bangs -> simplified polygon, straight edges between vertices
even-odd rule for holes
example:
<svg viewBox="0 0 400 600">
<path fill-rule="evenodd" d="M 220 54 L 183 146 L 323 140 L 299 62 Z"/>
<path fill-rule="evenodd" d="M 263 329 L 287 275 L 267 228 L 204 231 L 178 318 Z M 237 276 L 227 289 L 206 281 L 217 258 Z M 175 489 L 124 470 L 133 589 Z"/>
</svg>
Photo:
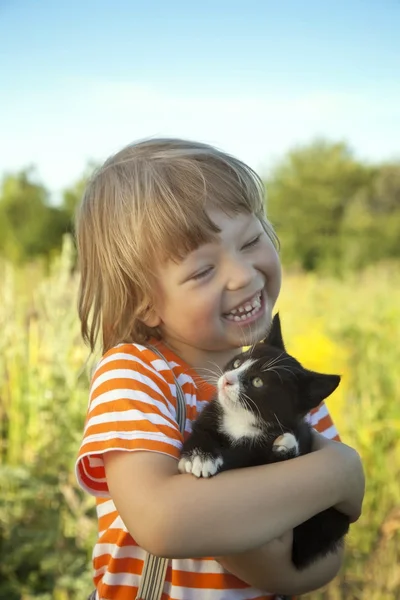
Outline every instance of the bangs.
<svg viewBox="0 0 400 600">
<path fill-rule="evenodd" d="M 218 209 L 230 216 L 242 213 L 255 214 L 262 221 L 266 220 L 264 213 L 264 188 L 261 180 L 251 169 L 236 159 L 228 160 L 218 156 L 203 156 L 197 152 L 196 160 L 189 156 L 167 161 L 157 161 L 145 167 L 148 171 L 146 190 L 142 190 L 143 205 L 146 209 L 142 219 L 143 242 L 140 254 L 154 264 L 154 253 L 167 260 L 181 260 L 189 253 L 204 244 L 214 241 L 220 230 L 207 215 L 207 208 Z"/>
</svg>

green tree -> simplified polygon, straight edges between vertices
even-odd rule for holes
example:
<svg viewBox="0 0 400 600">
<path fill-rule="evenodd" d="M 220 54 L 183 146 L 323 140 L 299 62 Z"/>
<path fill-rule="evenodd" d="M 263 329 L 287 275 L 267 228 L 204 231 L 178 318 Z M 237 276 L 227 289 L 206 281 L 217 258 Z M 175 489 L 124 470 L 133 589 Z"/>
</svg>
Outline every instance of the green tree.
<svg viewBox="0 0 400 600">
<path fill-rule="evenodd" d="M 342 229 L 342 242 L 343 252 L 352 268 L 361 268 L 369 264 L 383 260 L 400 259 L 400 164 L 382 164 L 373 170 L 373 176 L 369 186 L 362 188 L 355 196 L 351 205 L 346 213 Z"/>
<path fill-rule="evenodd" d="M 34 257 L 48 255 L 52 250 L 61 248 L 62 235 L 69 229 L 67 212 L 62 208 L 50 205 L 49 194 L 46 188 L 36 181 L 34 168 L 29 167 L 15 174 L 9 174 L 4 177 L 0 191 L 0 254 L 16 262 L 23 262 Z"/>
<path fill-rule="evenodd" d="M 299 267 L 306 270 L 326 268 L 330 270 L 337 269 L 341 261 L 341 231 L 346 212 L 356 193 L 369 185 L 372 177 L 371 169 L 356 160 L 348 146 L 343 143 L 332 143 L 322 140 L 316 140 L 310 144 L 293 150 L 275 167 L 266 181 L 268 214 L 282 241 L 282 257 L 284 264 Z"/>
</svg>

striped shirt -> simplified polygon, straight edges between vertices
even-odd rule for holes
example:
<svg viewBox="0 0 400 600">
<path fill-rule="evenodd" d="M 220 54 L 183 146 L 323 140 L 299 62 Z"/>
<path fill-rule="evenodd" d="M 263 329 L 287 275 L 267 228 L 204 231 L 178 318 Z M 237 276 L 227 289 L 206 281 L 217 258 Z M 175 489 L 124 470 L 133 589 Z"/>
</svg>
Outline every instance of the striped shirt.
<svg viewBox="0 0 400 600">
<path fill-rule="evenodd" d="M 127 530 L 109 494 L 105 473 L 103 456 L 105 452 L 114 450 L 129 451 L 142 450 L 162 453 L 178 459 L 183 441 L 176 419 L 177 398 L 172 370 L 185 395 L 187 412 L 185 436 L 190 433 L 192 422 L 215 393 L 215 388 L 206 382 L 167 347 L 157 341 L 157 347 L 165 357 L 165 362 L 149 348 L 136 344 L 122 344 L 113 348 L 104 355 L 93 375 L 84 434 L 76 465 L 77 479 L 82 488 L 96 497 L 98 524 L 98 538 L 93 553 L 94 583 L 100 600 L 133 600 L 136 596 L 146 551 L 138 546 Z M 266 600 L 274 596 L 251 587 L 223 569 L 219 563 L 211 558 L 194 559 L 174 559 L 169 562 L 162 600 Z M 310 414 L 310 422 L 319 431 L 330 438 L 339 439 L 326 407 L 322 405 Z"/>
</svg>

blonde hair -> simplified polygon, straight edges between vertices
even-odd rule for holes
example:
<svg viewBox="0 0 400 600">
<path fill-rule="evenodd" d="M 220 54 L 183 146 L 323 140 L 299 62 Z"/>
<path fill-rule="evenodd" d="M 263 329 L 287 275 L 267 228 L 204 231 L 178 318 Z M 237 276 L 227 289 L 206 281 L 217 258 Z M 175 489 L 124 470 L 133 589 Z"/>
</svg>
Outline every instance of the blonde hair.
<svg viewBox="0 0 400 600">
<path fill-rule="evenodd" d="M 202 244 L 213 240 L 219 230 L 207 215 L 206 208 L 211 205 L 229 214 L 255 213 L 275 246 L 279 245 L 276 235 L 264 212 L 264 187 L 258 175 L 241 161 L 205 144 L 177 139 L 148 139 L 128 146 L 107 160 L 101 168 L 95 172 L 88 184 L 76 216 L 76 237 L 81 275 L 78 304 L 82 335 L 93 351 L 100 333 L 103 352 L 122 342 L 144 342 L 158 333 L 145 325 L 141 319 L 153 300 L 154 270 L 156 263 L 169 259 L 178 260 Z"/>
</svg>

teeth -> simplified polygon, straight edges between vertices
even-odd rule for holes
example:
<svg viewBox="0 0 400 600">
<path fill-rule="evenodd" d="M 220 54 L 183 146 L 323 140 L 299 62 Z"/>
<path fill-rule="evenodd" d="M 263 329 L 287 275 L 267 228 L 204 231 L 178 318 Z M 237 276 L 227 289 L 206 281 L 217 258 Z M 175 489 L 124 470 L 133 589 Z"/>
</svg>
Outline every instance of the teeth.
<svg viewBox="0 0 400 600">
<path fill-rule="evenodd" d="M 247 302 L 245 305 L 233 310 L 225 316 L 230 320 L 239 321 L 246 320 L 250 316 L 256 314 L 261 306 L 261 292 L 251 302 Z"/>
</svg>

